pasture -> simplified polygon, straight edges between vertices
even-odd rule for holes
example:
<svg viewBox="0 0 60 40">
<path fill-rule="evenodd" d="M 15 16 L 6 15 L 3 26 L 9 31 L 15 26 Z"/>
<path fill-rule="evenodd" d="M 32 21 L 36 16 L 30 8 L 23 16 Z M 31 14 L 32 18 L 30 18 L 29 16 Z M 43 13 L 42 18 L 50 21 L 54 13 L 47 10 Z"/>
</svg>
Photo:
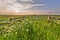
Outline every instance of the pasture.
<svg viewBox="0 0 60 40">
<path fill-rule="evenodd" d="M 33 15 L 35 16 L 0 16 L 0 40 L 60 40 L 60 20 L 56 19 L 58 20 L 50 19 L 52 20 L 47 20 L 48 16 L 40 16 L 42 15 L 37 16 Z M 60 16 L 53 16 L 51 17 L 59 18 Z"/>
</svg>

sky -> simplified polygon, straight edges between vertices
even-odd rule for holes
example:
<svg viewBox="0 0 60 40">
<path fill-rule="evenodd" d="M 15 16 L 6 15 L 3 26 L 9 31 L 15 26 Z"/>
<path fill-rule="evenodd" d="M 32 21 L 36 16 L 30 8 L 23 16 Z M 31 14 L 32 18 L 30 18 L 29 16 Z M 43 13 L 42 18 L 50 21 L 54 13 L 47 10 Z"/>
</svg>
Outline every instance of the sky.
<svg viewBox="0 0 60 40">
<path fill-rule="evenodd" d="M 37 3 L 41 4 L 39 3 L 42 3 L 46 5 L 43 7 L 36 8 L 39 9 L 43 9 L 48 10 L 46 9 L 51 10 L 55 10 L 55 9 L 59 10 L 60 8 L 60 0 L 38 0 Z M 36 0 L 34 1 L 36 2 Z"/>
<path fill-rule="evenodd" d="M 48 11 L 46 10 L 55 11 L 59 11 L 60 9 L 60 0 L 7 0 L 9 1 L 5 0 L 0 0 L 0 8 L 2 5 L 2 9 L 3 8 L 14 11 L 18 12 L 19 11 L 31 10 L 35 11 L 33 10 L 39 11 L 43 11 L 41 10 Z"/>
</svg>

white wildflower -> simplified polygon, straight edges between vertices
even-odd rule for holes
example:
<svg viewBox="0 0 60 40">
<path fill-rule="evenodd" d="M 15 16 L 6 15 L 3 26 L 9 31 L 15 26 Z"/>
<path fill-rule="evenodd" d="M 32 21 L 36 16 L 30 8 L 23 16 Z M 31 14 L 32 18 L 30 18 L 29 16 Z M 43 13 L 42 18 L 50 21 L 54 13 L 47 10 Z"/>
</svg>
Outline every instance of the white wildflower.
<svg viewBox="0 0 60 40">
<path fill-rule="evenodd" d="M 25 30 L 28 32 L 29 30 L 30 29 Z"/>
</svg>

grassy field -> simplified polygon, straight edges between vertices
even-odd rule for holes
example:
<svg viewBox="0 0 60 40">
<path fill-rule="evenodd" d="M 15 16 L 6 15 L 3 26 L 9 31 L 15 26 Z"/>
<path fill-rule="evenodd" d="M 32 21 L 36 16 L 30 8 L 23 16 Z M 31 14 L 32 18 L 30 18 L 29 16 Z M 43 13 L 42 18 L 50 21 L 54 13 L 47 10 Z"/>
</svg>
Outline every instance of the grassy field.
<svg viewBox="0 0 60 40">
<path fill-rule="evenodd" d="M 0 16 L 0 40 L 60 40 L 60 20 L 56 20 L 52 19 L 48 21 L 47 18 L 49 16 Z M 56 17 L 56 18 L 60 17 L 60 16 L 53 16 L 51 17 Z"/>
</svg>

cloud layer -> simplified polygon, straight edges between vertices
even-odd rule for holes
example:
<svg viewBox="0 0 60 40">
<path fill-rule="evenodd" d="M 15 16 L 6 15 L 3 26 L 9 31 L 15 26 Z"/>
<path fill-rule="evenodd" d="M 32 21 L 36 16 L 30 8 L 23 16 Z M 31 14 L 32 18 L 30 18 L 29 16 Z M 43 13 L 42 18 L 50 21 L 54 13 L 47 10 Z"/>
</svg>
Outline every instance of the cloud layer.
<svg viewBox="0 0 60 40">
<path fill-rule="evenodd" d="M 10 10 L 15 11 L 19 11 L 28 10 L 34 8 L 36 5 L 36 7 L 39 6 L 46 6 L 43 4 L 34 4 L 34 1 L 32 0 L 7 0 L 9 1 L 5 0 L 0 0 L 0 7 Z"/>
</svg>

